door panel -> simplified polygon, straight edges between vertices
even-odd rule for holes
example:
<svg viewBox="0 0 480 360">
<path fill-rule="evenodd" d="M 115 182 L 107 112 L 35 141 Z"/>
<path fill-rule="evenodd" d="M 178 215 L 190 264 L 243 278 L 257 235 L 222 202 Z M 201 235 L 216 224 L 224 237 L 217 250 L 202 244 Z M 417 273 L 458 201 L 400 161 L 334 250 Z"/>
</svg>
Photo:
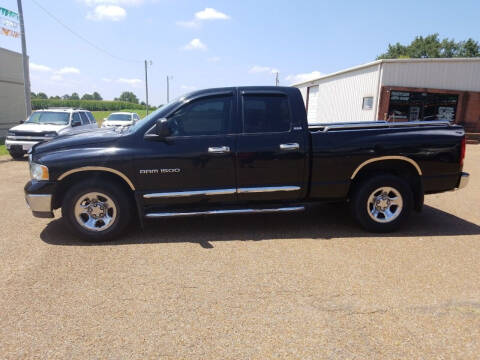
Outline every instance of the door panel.
<svg viewBox="0 0 480 360">
<path fill-rule="evenodd" d="M 243 121 L 244 134 L 239 135 L 237 145 L 237 168 L 238 200 L 246 201 L 297 200 L 304 193 L 303 184 L 306 155 L 306 147 L 304 133 L 301 128 L 299 130 L 294 124 L 287 96 L 280 94 L 259 94 L 251 95 L 246 94 L 242 95 Z"/>
<path fill-rule="evenodd" d="M 299 131 L 278 134 L 243 134 L 238 137 L 238 191 L 239 200 L 258 201 L 298 199 L 302 191 L 305 157 L 305 145 L 303 139 L 303 133 Z M 281 144 L 293 144 L 298 144 L 298 150 L 281 150 Z"/>
<path fill-rule="evenodd" d="M 236 198 L 235 165 L 236 143 L 236 135 L 231 134 L 233 105 L 233 96 L 215 96 L 196 100 L 183 106 L 168 118 L 168 125 L 172 135 L 164 141 L 145 141 L 148 147 L 148 154 L 135 162 L 139 183 L 144 194 L 144 201 L 147 205 L 160 204 L 203 204 L 221 202 L 233 202 Z"/>
<path fill-rule="evenodd" d="M 150 142 L 149 156 L 135 161 L 137 174 L 141 188 L 145 194 L 155 194 L 155 196 L 150 196 L 144 199 L 146 204 L 179 204 L 227 202 L 234 201 L 236 197 L 236 190 L 234 164 L 235 150 L 235 136 L 212 136 L 181 138 L 177 138 L 168 143 L 154 141 Z M 227 146 L 231 151 L 221 153 L 209 152 L 212 147 L 222 148 Z"/>
</svg>

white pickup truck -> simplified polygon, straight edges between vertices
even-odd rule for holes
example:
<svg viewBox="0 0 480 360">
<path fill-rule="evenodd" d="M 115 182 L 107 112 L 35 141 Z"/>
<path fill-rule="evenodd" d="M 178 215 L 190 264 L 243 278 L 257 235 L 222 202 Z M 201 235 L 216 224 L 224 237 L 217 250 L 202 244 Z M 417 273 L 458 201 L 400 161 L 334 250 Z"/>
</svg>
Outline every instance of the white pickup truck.
<svg viewBox="0 0 480 360">
<path fill-rule="evenodd" d="M 21 124 L 9 129 L 5 143 L 6 147 L 13 159 L 19 159 L 23 157 L 33 145 L 39 142 L 50 140 L 58 135 L 62 135 L 73 130 L 85 130 L 98 128 L 98 124 L 90 111 L 70 108 L 49 108 L 51 109 L 39 110 L 34 111 L 26 121 Z"/>
</svg>

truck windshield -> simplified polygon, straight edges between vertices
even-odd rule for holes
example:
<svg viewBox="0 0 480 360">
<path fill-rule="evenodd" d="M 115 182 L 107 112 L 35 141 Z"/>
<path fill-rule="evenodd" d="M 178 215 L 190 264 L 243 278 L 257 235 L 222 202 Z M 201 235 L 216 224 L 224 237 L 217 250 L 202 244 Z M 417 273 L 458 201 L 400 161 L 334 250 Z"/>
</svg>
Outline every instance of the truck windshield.
<svg viewBox="0 0 480 360">
<path fill-rule="evenodd" d="M 107 120 L 118 121 L 130 121 L 131 119 L 131 115 L 129 114 L 112 114 L 108 116 Z"/>
<path fill-rule="evenodd" d="M 42 111 L 40 112 L 34 112 L 25 123 L 34 124 L 32 123 L 39 124 L 46 124 L 61 125 L 65 125 L 69 123 L 70 114 L 66 112 L 48 112 Z"/>
</svg>

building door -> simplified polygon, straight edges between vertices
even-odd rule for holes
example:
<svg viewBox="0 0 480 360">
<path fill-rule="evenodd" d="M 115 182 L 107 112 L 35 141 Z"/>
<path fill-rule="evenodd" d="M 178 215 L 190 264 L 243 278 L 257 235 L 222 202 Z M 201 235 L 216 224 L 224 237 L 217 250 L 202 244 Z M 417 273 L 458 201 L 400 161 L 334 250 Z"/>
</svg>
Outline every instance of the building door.
<svg viewBox="0 0 480 360">
<path fill-rule="evenodd" d="M 313 123 L 318 122 L 317 118 L 318 100 L 318 96 L 319 88 L 317 84 L 316 86 L 314 86 L 308 87 L 307 96 L 307 115 L 308 123 Z"/>
</svg>

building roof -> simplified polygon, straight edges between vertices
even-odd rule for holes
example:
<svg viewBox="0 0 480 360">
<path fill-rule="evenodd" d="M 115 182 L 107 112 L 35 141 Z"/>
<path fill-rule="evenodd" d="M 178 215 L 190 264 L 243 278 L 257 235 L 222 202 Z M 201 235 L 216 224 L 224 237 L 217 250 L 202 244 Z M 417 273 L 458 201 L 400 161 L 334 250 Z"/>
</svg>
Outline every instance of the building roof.
<svg viewBox="0 0 480 360">
<path fill-rule="evenodd" d="M 0 52 L 4 52 L 9 53 L 15 55 L 22 56 L 22 53 L 17 52 L 1 47 L 0 48 Z"/>
<path fill-rule="evenodd" d="M 356 66 L 332 73 L 324 75 L 320 77 L 312 79 L 298 83 L 292 84 L 292 86 L 299 86 L 312 83 L 323 79 L 332 77 L 351 72 L 385 63 L 417 63 L 440 62 L 480 62 L 480 57 L 475 58 L 416 58 L 394 59 L 386 59 L 378 60 L 360 65 Z"/>
</svg>

